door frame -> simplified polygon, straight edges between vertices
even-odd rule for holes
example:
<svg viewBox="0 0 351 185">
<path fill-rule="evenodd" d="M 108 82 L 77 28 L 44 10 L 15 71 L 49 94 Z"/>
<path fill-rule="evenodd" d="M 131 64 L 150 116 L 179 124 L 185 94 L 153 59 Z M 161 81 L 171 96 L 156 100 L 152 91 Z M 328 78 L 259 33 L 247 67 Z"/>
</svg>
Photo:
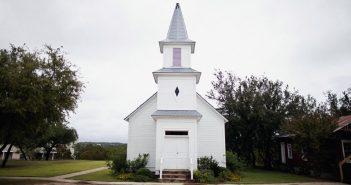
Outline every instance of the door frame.
<svg viewBox="0 0 351 185">
<path fill-rule="evenodd" d="M 168 128 L 164 128 L 166 129 L 163 129 L 163 143 L 165 146 L 166 142 L 165 144 L 166 139 L 170 139 L 185 138 L 187 139 L 187 154 L 186 159 L 189 159 L 190 151 L 190 136 L 189 138 L 190 133 L 189 129 L 184 129 L 180 128 L 174 129 Z M 186 131 L 187 133 L 187 135 L 166 135 L 166 131 Z M 164 155 L 165 149 L 165 147 L 163 147 L 162 155 L 164 158 L 164 160 L 167 160 Z M 173 169 L 183 169 L 184 168 L 179 168 L 177 167 Z M 173 168 L 164 168 L 167 169 L 171 169 Z M 188 164 L 186 165 L 187 167 L 188 165 Z M 188 169 L 188 167 L 187 168 L 184 169 Z"/>
</svg>

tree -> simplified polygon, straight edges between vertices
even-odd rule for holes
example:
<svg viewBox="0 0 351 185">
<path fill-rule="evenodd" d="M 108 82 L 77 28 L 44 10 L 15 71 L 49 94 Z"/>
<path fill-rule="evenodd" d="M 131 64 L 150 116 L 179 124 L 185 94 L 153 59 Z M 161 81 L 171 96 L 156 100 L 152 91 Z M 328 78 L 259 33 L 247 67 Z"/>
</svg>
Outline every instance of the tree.
<svg viewBox="0 0 351 185">
<path fill-rule="evenodd" d="M 341 96 L 339 97 L 334 93 L 331 91 L 327 91 L 326 93 L 327 101 L 326 101 L 329 113 L 330 114 L 335 117 L 337 117 L 349 115 L 351 114 L 351 88 L 349 88 L 345 91 L 343 91 Z"/>
<path fill-rule="evenodd" d="M 69 128 L 67 125 L 63 124 L 57 124 L 55 125 L 50 125 L 46 130 L 45 128 L 45 133 L 43 133 L 41 138 L 38 141 L 38 147 L 42 147 L 44 148 L 46 153 L 45 158 L 47 160 L 48 160 L 51 152 L 54 147 L 58 147 L 60 145 L 65 147 L 70 144 L 74 142 L 78 139 L 78 135 L 75 129 L 73 128 Z"/>
<path fill-rule="evenodd" d="M 298 95 L 296 91 L 290 91 L 287 85 L 285 87 L 281 81 L 274 81 L 270 80 L 266 77 L 246 77 L 242 79 L 235 75 L 229 72 L 215 71 L 216 80 L 212 82 L 213 89 L 208 93 L 207 97 L 216 101 L 222 113 L 228 120 L 226 127 L 226 142 L 227 150 L 231 150 L 237 152 L 239 157 L 244 159 L 249 162 L 254 167 L 258 158 L 263 160 L 264 165 L 267 169 L 271 167 L 272 159 L 273 137 L 282 124 L 286 119 L 297 111 L 297 106 L 302 97 Z"/>
<path fill-rule="evenodd" d="M 331 140 L 333 136 L 333 132 L 336 127 L 336 120 L 333 114 L 330 113 L 327 103 L 317 104 L 315 100 L 310 99 L 305 101 L 306 102 L 303 106 L 310 106 L 304 109 L 309 111 L 307 111 L 302 114 L 294 116 L 285 123 L 282 128 L 287 133 L 294 135 L 294 140 L 297 151 L 303 151 L 303 157 L 309 160 L 302 166 L 304 171 L 308 174 L 310 170 L 313 170 L 314 174 L 317 175 L 324 169 L 332 169 L 333 167 L 331 161 L 333 161 L 336 154 L 331 154 L 337 151 L 331 151 L 328 144 Z"/>
<path fill-rule="evenodd" d="M 74 67 L 64 56 L 62 48 L 54 49 L 46 45 L 42 51 L 30 51 L 23 46 L 18 48 L 12 45 L 9 50 L 5 49 L 0 49 L 0 119 L 2 122 L 0 125 L 0 141 L 5 144 L 18 145 L 23 145 L 24 140 L 41 133 L 40 129 L 45 128 L 51 125 L 67 123 L 66 117 L 76 109 L 78 100 L 83 89 L 83 84 L 78 78 L 78 71 L 73 69 Z M 8 152 L 1 166 L 4 167 L 8 158 Z"/>
</svg>

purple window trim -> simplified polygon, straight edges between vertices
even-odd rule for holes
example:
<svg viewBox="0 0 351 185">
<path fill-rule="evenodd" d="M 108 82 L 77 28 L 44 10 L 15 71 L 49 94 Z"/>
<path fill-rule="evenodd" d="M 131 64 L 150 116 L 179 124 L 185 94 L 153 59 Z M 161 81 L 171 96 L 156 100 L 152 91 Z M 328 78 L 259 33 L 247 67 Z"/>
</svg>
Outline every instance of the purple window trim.
<svg viewBox="0 0 351 185">
<path fill-rule="evenodd" d="M 178 67 L 182 66 L 181 65 L 181 48 L 173 48 L 173 66 Z"/>
</svg>

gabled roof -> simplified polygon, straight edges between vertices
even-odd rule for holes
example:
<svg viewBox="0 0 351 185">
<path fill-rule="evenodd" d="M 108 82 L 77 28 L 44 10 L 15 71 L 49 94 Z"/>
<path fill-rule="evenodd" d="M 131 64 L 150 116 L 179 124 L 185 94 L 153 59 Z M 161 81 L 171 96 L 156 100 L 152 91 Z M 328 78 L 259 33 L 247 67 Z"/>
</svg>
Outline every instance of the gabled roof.
<svg viewBox="0 0 351 185">
<path fill-rule="evenodd" d="M 199 83 L 200 77 L 201 76 L 201 72 L 195 70 L 191 68 L 162 68 L 158 70 L 154 72 L 153 71 L 153 76 L 156 84 L 157 82 L 158 84 L 158 76 L 160 75 L 167 74 L 171 73 L 181 75 L 187 75 L 191 74 L 196 76 L 196 83 Z"/>
<path fill-rule="evenodd" d="M 160 116 L 158 117 L 167 116 L 180 116 L 180 115 L 184 116 L 188 116 L 201 118 L 202 116 L 198 111 L 194 110 L 158 110 L 151 115 L 152 117 L 156 116 L 154 117 Z M 157 92 L 156 92 L 138 107 L 123 120 L 128 121 L 129 121 L 130 117 L 131 117 L 147 103 L 154 97 L 157 95 Z M 212 111 L 213 111 L 219 116 L 226 122 L 229 121 L 221 114 L 205 99 L 198 93 L 197 92 L 197 96 L 199 96 L 201 100 L 205 102 Z"/>
<path fill-rule="evenodd" d="M 337 122 L 337 126 L 339 126 L 333 131 L 335 132 L 341 129 L 350 124 L 351 124 L 351 115 L 347 115 L 349 116 L 343 116 L 339 118 Z"/>
<path fill-rule="evenodd" d="M 187 44 L 191 45 L 191 52 L 194 53 L 195 43 L 195 42 L 189 39 L 188 36 L 186 28 L 181 9 L 179 3 L 176 3 L 175 9 L 173 14 L 169 28 L 166 39 L 162 41 L 159 42 L 160 48 L 161 53 L 163 53 L 163 46 L 169 44 Z"/>
<path fill-rule="evenodd" d="M 199 119 L 203 116 L 197 111 L 195 110 L 157 110 L 151 115 L 155 120 L 155 118 L 170 117 L 190 117 Z"/>
<path fill-rule="evenodd" d="M 204 98 L 198 93 L 197 94 L 200 98 L 202 100 L 217 114 L 218 115 L 226 122 L 228 122 L 228 121 L 222 114 L 217 111 L 215 107 L 214 107 Z"/>
<path fill-rule="evenodd" d="M 139 106 L 132 112 L 126 117 L 124 119 L 125 121 L 129 121 L 130 117 L 133 115 L 140 109 L 148 102 L 155 96 L 157 95 L 157 92 L 156 92 L 151 96 L 144 102 Z"/>
</svg>

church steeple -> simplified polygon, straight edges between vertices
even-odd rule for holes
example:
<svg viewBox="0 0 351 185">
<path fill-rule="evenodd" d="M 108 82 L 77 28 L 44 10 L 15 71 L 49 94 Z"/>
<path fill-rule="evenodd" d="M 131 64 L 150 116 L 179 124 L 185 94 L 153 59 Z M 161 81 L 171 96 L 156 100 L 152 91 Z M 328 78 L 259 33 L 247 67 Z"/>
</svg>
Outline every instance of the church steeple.
<svg viewBox="0 0 351 185">
<path fill-rule="evenodd" d="M 179 3 L 176 3 L 176 4 L 171 21 L 167 35 L 166 39 L 161 41 L 159 41 L 160 49 L 161 53 L 163 53 L 164 47 L 166 45 L 190 45 L 191 47 L 191 53 L 194 53 L 195 43 L 195 42 L 189 39 L 188 36 L 186 28 L 181 9 Z"/>
<path fill-rule="evenodd" d="M 170 26 L 168 31 L 166 40 L 171 41 L 189 41 L 186 28 L 183 17 L 181 9 L 179 3 L 177 3 L 173 14 Z"/>
</svg>

